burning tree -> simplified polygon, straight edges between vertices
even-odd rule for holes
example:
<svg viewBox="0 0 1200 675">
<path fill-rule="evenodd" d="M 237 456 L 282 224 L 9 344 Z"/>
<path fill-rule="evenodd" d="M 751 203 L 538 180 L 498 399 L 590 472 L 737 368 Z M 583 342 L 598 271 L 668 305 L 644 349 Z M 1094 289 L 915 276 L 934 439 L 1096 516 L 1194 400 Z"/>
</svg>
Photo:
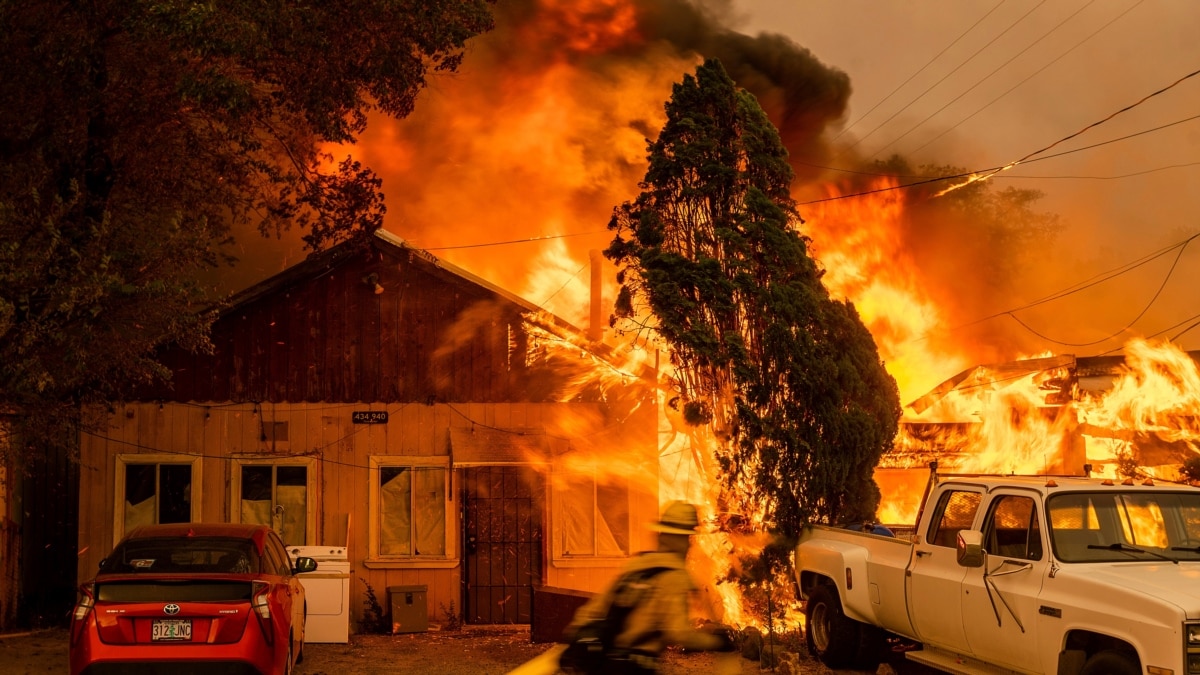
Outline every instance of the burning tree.
<svg viewBox="0 0 1200 675">
<path fill-rule="evenodd" d="M 668 118 L 657 139 L 649 144 L 649 166 L 636 201 L 618 206 L 609 227 L 617 233 L 606 253 L 620 268 L 616 318 L 627 322 L 625 330 L 656 333 L 667 342 L 678 396 L 671 402 L 691 425 L 710 425 L 721 447 L 715 449 L 723 480 L 722 509 L 746 516 L 732 527 L 768 529 L 786 535 L 796 533 L 806 520 L 832 521 L 873 518 L 880 495 L 871 475 L 882 453 L 890 447 L 900 415 L 898 388 L 880 360 L 874 342 L 851 303 L 832 298 L 822 283 L 822 268 L 807 254 L 808 238 L 796 231 L 801 222 L 789 193 L 793 176 L 780 136 L 752 95 L 736 86 L 717 60 L 709 60 L 675 87 L 665 107 Z"/>
<path fill-rule="evenodd" d="M 75 411 L 77 402 L 117 396 L 122 386 L 163 376 L 151 350 L 166 340 L 203 347 L 211 318 L 197 310 L 212 301 L 197 275 L 229 259 L 231 231 L 257 229 L 276 236 L 293 225 L 304 229 L 307 244 L 316 249 L 380 227 L 384 210 L 379 181 L 369 169 L 349 159 L 339 163 L 320 150 L 326 143 L 352 143 L 365 128 L 368 112 L 406 117 L 429 72 L 457 68 L 467 39 L 492 27 L 487 0 L 420 3 L 341 1 L 334 3 L 130 3 L 102 0 L 82 4 L 66 2 L 4 3 L 0 18 L 4 59 L 0 111 L 0 413 Z"/>
</svg>

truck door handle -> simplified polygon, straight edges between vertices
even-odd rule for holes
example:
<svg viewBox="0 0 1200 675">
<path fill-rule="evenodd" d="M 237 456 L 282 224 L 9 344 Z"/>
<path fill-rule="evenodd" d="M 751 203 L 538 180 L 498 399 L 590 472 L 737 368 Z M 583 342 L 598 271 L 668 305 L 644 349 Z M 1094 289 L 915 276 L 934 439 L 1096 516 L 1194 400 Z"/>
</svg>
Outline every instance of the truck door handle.
<svg viewBox="0 0 1200 675">
<path fill-rule="evenodd" d="M 921 550 L 917 550 L 916 553 L 917 557 L 921 557 L 931 555 L 933 551 Z"/>
</svg>

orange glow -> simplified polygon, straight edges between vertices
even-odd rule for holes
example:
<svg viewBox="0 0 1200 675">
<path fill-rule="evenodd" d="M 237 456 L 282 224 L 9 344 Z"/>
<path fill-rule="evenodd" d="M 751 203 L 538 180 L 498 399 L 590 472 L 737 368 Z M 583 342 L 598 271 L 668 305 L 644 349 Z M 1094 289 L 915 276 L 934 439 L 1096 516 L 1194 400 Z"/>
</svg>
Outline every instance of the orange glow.
<svg viewBox="0 0 1200 675">
<path fill-rule="evenodd" d="M 606 478 L 637 479 L 663 503 L 680 498 L 698 505 L 705 528 L 692 549 L 693 574 L 704 583 L 703 604 L 711 618 L 742 627 L 759 623 L 746 612 L 736 584 L 723 583 L 738 554 L 753 554 L 768 543 L 760 537 L 733 538 L 716 530 L 731 515 L 762 526 L 762 513 L 730 514 L 720 512 L 715 451 L 721 441 L 713 429 L 688 427 L 669 403 L 667 363 L 650 346 L 623 345 L 607 330 L 604 359 L 594 346 L 558 326 L 550 314 L 587 328 L 590 302 L 589 251 L 605 248 L 613 236 L 605 227 L 616 205 L 635 198 L 646 169 L 646 143 L 665 122 L 663 106 L 675 84 L 701 61 L 639 34 L 636 5 L 626 0 L 541 0 L 525 21 L 474 41 L 459 73 L 431 81 L 413 114 L 401 122 L 375 116 L 358 145 L 329 149 L 336 159 L 350 153 L 381 174 L 387 194 L 387 230 L 532 302 L 547 313 L 529 317 L 531 346 L 572 370 L 564 401 L 590 388 L 628 397 L 645 377 L 660 379 L 658 391 L 645 393 L 642 405 L 657 405 L 657 472 L 628 457 L 635 440 L 599 432 L 602 422 L 589 416 L 546 421 L 547 434 L 579 440 L 561 469 Z M 1067 405 L 1047 405 L 1045 385 L 1063 372 L 1060 366 L 1006 374 L 977 367 L 951 392 L 905 410 L 905 427 L 896 442 L 897 453 L 875 474 L 885 496 L 878 518 L 885 523 L 912 523 L 925 485 L 925 462 L 938 457 L 948 471 L 1075 472 L 1088 460 L 1099 474 L 1116 476 L 1118 463 L 1129 457 L 1157 476 L 1172 477 L 1178 463 L 1142 456 L 1137 440 L 1148 433 L 1174 450 L 1193 442 L 1200 379 L 1191 360 L 1171 348 L 1136 342 L 1128 344 L 1129 369 L 1106 394 L 1086 395 Z M 931 291 L 905 237 L 906 191 L 892 190 L 805 208 L 801 231 L 812 239 L 811 252 L 826 272 L 824 282 L 834 297 L 851 300 L 875 339 L 882 360 L 899 385 L 902 403 L 918 400 L 951 376 L 978 364 L 984 347 L 948 337 L 949 311 Z M 616 291 L 615 272 L 605 260 L 602 317 L 607 320 Z M 850 190 L 829 184 L 823 194 L 831 197 Z M 485 307 L 468 319 L 487 322 Z M 896 185 L 883 178 L 869 189 Z M 786 621 L 800 623 L 794 606 Z"/>
<path fill-rule="evenodd" d="M 919 287 L 922 278 L 900 235 L 905 196 L 904 191 L 892 190 L 852 199 L 825 201 L 806 213 L 802 232 L 812 238 L 811 253 L 825 268 L 824 283 L 834 297 L 849 299 L 854 303 L 862 319 L 874 337 L 882 359 L 899 386 L 902 401 L 910 401 L 930 390 L 949 374 L 962 369 L 972 362 L 961 345 L 941 344 L 930 338 L 945 320 L 935 301 Z M 869 189 L 880 189 L 896 186 L 894 179 L 882 179 Z M 840 192 L 831 185 L 826 192 L 829 197 L 839 196 Z"/>
</svg>

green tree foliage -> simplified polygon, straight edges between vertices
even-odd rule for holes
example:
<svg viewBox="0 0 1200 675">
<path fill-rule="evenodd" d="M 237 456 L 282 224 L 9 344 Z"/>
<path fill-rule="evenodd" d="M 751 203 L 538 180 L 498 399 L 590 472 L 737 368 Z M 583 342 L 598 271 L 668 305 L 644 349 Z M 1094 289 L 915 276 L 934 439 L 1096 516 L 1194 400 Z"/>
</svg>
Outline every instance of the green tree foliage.
<svg viewBox="0 0 1200 675">
<path fill-rule="evenodd" d="M 127 385 L 162 375 L 150 354 L 155 345 L 171 340 L 203 348 L 211 319 L 196 310 L 208 301 L 196 273 L 226 263 L 230 232 L 245 225 L 276 236 L 292 225 L 304 228 L 306 244 L 317 249 L 378 229 L 384 210 L 379 181 L 369 169 L 348 158 L 340 162 L 321 151 L 322 144 L 352 142 L 365 127 L 368 113 L 407 116 L 429 72 L 457 68 L 467 39 L 492 27 L 488 0 L 339 0 L 335 2 L 221 2 L 96 0 L 84 1 L 0 2 L 0 170 L 0 408 L 10 412 L 117 396 Z"/>
<path fill-rule="evenodd" d="M 752 95 L 736 87 L 719 62 L 710 60 L 676 86 L 666 108 L 667 122 L 649 148 L 649 166 L 636 201 L 618 206 L 609 226 L 617 235 L 605 254 L 620 267 L 617 316 L 660 334 L 668 346 L 685 419 L 694 424 L 708 423 L 727 444 L 719 452 L 729 508 L 738 512 L 766 511 L 767 521 L 781 532 L 795 534 L 806 520 L 833 521 L 872 517 L 880 496 L 872 472 L 896 433 L 900 410 L 897 386 L 880 361 L 875 344 L 852 304 L 831 298 L 821 281 L 822 271 L 806 250 L 808 239 L 796 231 L 798 219 L 789 191 L 793 175 L 781 139 Z"/>
</svg>

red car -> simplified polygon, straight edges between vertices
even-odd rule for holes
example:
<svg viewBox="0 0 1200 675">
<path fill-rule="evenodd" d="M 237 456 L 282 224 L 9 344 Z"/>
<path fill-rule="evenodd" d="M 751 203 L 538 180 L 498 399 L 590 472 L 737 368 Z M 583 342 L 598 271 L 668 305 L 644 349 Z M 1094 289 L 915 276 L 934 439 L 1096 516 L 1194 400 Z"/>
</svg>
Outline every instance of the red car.
<svg viewBox="0 0 1200 675">
<path fill-rule="evenodd" d="M 316 562 L 307 556 L 291 561 L 279 536 L 266 525 L 184 523 L 138 527 L 127 535 L 101 564 L 98 575 L 81 586 L 70 629 L 70 675 L 86 675 L 213 672 L 253 675 L 287 675 L 302 658 L 306 612 L 304 588 L 296 574 L 316 570 Z"/>
</svg>

